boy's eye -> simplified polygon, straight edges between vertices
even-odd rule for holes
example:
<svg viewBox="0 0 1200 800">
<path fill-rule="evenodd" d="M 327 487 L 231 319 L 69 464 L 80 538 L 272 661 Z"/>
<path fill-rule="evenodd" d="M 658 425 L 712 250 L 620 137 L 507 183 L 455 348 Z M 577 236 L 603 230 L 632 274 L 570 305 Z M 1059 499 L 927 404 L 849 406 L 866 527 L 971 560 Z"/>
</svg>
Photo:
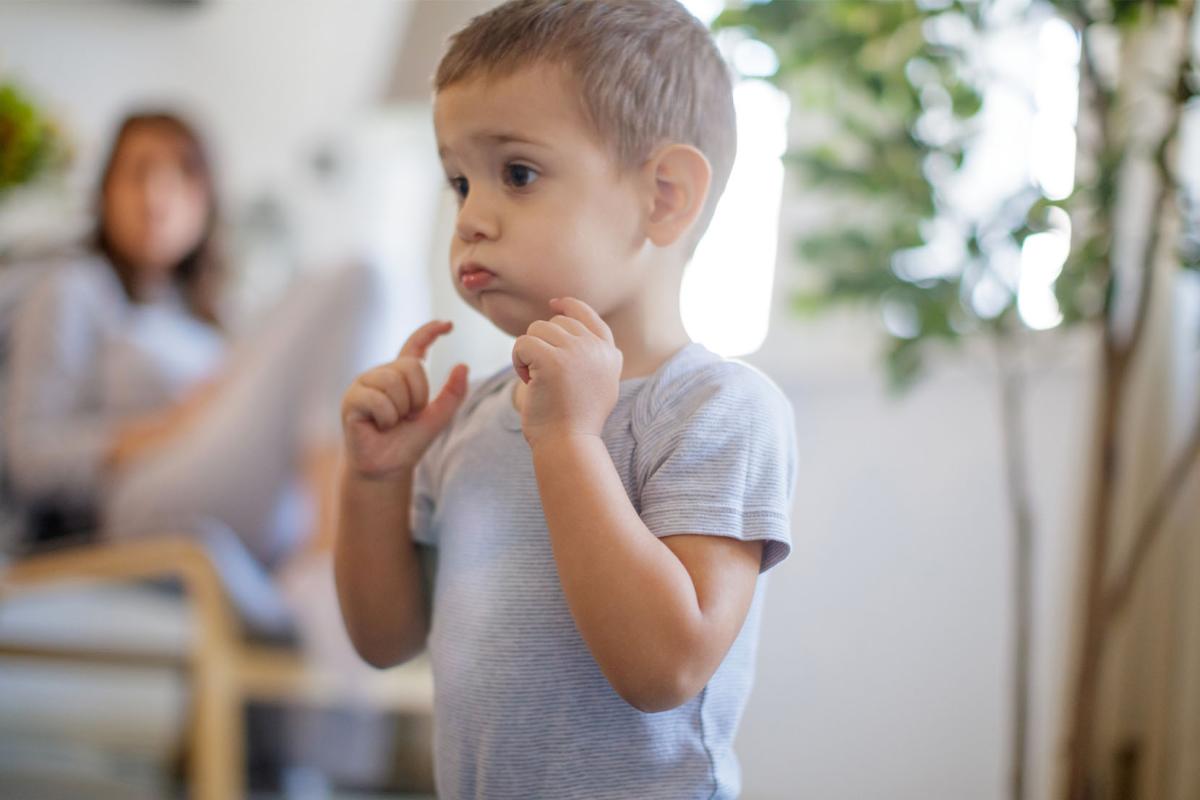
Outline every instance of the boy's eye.
<svg viewBox="0 0 1200 800">
<path fill-rule="evenodd" d="M 538 177 L 538 173 L 532 168 L 522 164 L 516 163 L 505 165 L 504 172 L 504 179 L 507 184 L 515 188 L 523 188 L 528 186 L 534 182 Z"/>
<path fill-rule="evenodd" d="M 459 199 L 466 199 L 469 187 L 466 177 L 453 177 L 448 179 L 452 190 Z"/>
</svg>

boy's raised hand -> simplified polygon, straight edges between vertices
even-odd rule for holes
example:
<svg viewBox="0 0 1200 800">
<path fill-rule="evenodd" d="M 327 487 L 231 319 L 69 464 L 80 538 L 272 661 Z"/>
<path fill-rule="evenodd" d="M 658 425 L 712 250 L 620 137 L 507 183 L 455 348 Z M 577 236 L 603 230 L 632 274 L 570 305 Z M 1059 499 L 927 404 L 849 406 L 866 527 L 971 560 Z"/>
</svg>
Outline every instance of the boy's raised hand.
<svg viewBox="0 0 1200 800">
<path fill-rule="evenodd" d="M 514 368 L 527 387 L 522 412 L 522 428 L 529 446 L 556 436 L 579 434 L 599 435 L 618 398 L 623 355 L 615 345 L 610 328 L 593 308 L 579 299 L 568 297 L 550 300 L 550 308 L 558 313 L 549 320 L 537 320 L 529 326 L 526 333 L 516 339 L 512 352 Z"/>
<path fill-rule="evenodd" d="M 432 321 L 418 328 L 405 343 L 396 359 L 369 370 L 356 378 L 344 396 L 341 411 L 348 468 L 361 477 L 372 479 L 388 478 L 414 467 L 437 434 L 450 422 L 467 391 L 467 368 L 465 364 L 455 365 L 437 396 L 430 402 L 428 380 L 423 362 L 427 349 L 437 338 L 451 330 L 452 322 Z"/>
</svg>

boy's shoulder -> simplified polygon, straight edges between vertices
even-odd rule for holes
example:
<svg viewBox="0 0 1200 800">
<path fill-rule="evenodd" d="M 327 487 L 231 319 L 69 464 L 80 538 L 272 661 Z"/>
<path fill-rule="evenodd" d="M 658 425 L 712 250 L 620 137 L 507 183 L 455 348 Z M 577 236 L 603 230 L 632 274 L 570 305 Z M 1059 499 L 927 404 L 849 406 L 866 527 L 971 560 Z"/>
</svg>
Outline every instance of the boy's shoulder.
<svg viewBox="0 0 1200 800">
<path fill-rule="evenodd" d="M 790 419 L 792 411 L 790 401 L 772 379 L 756 367 L 739 359 L 723 357 L 698 343 L 692 343 L 661 367 L 650 379 L 639 394 L 633 411 L 635 428 L 672 420 L 681 422 L 691 418 L 701 411 L 743 415 L 750 414 L 761 420 L 782 415 Z"/>
</svg>

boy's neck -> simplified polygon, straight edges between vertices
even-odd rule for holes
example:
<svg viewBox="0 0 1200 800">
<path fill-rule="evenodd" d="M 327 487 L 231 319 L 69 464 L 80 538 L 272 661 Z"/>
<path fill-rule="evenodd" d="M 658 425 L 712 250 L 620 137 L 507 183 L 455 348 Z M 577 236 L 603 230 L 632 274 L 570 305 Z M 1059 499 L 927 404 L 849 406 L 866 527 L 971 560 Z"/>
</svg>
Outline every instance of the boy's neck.
<svg viewBox="0 0 1200 800">
<path fill-rule="evenodd" d="M 691 341 L 683 325 L 679 307 L 679 287 L 669 284 L 659 287 L 648 286 L 628 299 L 626 303 L 611 311 L 605 319 L 613 334 L 615 345 L 623 355 L 622 380 L 651 375 L 676 352 Z"/>
<path fill-rule="evenodd" d="M 636 378 L 651 375 L 674 354 L 691 341 L 681 323 L 677 329 L 659 331 L 654 337 L 640 336 L 621 336 L 614 328 L 614 340 L 623 357 L 621 380 Z"/>
</svg>

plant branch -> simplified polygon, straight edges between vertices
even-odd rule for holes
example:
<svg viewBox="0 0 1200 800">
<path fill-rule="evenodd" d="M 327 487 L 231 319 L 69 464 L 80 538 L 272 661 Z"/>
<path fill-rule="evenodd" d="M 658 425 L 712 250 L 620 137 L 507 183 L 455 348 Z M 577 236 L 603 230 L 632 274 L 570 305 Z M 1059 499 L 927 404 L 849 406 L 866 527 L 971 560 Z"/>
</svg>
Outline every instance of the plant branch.
<svg viewBox="0 0 1200 800">
<path fill-rule="evenodd" d="M 1184 40 L 1172 100 L 1170 121 L 1155 154 L 1155 163 L 1158 169 L 1159 189 L 1154 207 L 1153 224 L 1143 252 L 1141 268 L 1142 282 L 1139 293 L 1137 309 L 1130 337 L 1121 349 L 1122 357 L 1128 360 L 1136 353 L 1144 335 L 1153 293 L 1157 263 L 1164 240 L 1163 227 L 1158 223 L 1169 215 L 1171 204 L 1176 199 L 1173 171 L 1170 164 L 1171 149 L 1179 133 L 1184 103 L 1178 100 L 1180 87 L 1185 87 L 1193 66 L 1190 41 L 1195 4 L 1189 1 L 1181 8 Z"/>
<path fill-rule="evenodd" d="M 1129 556 L 1119 574 L 1113 581 L 1105 597 L 1105 614 L 1110 619 L 1118 615 L 1128 602 L 1143 565 L 1165 527 L 1164 523 L 1189 474 L 1200 461 L 1200 414 L 1198 416 L 1190 436 L 1170 468 L 1164 481 L 1138 526 Z"/>
<path fill-rule="evenodd" d="M 1028 457 L 1025 445 L 1025 386 L 1019 349 L 1021 333 L 1001 328 L 994 338 L 1001 391 L 1002 438 L 1006 475 L 1006 486 L 1013 527 L 1012 572 L 1014 609 L 1012 631 L 1013 639 L 1011 699 L 1012 705 L 1009 789 L 1011 800 L 1023 800 L 1027 795 L 1027 761 L 1034 612 L 1034 523 L 1029 488 Z"/>
<path fill-rule="evenodd" d="M 1143 563 L 1159 537 L 1166 517 L 1192 466 L 1200 456 L 1200 419 L 1196 425 L 1184 448 L 1168 472 L 1147 513 L 1136 530 L 1133 547 L 1126 563 L 1106 593 L 1104 606 L 1106 617 L 1111 618 L 1120 612 L 1129 598 Z M 1161 225 L 1156 224 L 1147 242 L 1142 269 L 1144 277 L 1133 331 L 1124 351 L 1125 358 L 1133 358 L 1145 334 L 1157 262 L 1165 237 Z M 1169 161 L 1171 145 L 1178 137 L 1184 103 L 1179 100 L 1173 104 L 1171 122 L 1156 155 L 1160 185 L 1153 220 L 1165 219 L 1178 189 Z M 1195 5 L 1188 2 L 1184 20 L 1184 52 L 1178 72 L 1177 93 L 1185 88 L 1194 64 L 1191 54 L 1190 34 Z"/>
</svg>

